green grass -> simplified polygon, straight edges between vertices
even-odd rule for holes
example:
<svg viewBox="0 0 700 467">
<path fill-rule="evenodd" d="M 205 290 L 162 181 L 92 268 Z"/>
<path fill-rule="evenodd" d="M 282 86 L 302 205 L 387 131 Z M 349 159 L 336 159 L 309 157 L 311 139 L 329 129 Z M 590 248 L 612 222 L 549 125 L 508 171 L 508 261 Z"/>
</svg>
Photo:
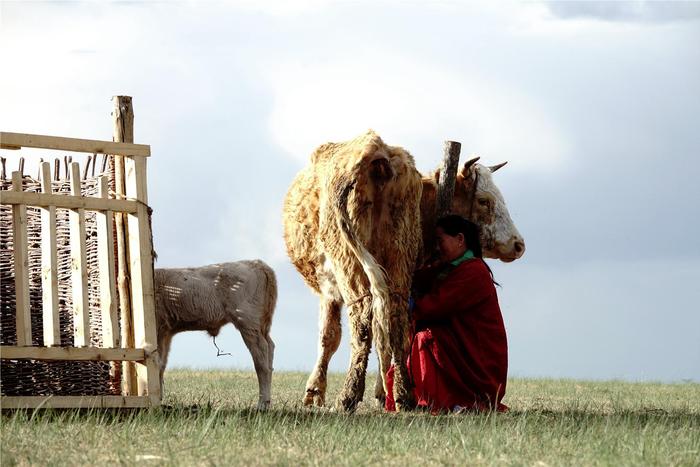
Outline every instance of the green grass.
<svg viewBox="0 0 700 467">
<path fill-rule="evenodd" d="M 253 372 L 177 370 L 166 373 L 166 394 L 163 408 L 138 411 L 17 411 L 2 414 L 1 466 L 38 464 L 51 465 L 141 464 L 146 465 L 315 464 L 476 465 L 700 465 L 700 384 L 663 384 L 511 379 L 505 401 L 512 409 L 506 414 L 431 415 L 427 414 L 385 414 L 372 406 L 370 392 L 374 379 L 368 379 L 366 401 L 353 416 L 322 409 L 307 409 L 298 405 L 307 375 L 299 373 L 275 373 L 273 384 L 273 408 L 265 413 L 253 410 L 257 397 L 257 384 Z M 335 397 L 342 381 L 342 375 L 331 375 L 329 400 Z"/>
</svg>

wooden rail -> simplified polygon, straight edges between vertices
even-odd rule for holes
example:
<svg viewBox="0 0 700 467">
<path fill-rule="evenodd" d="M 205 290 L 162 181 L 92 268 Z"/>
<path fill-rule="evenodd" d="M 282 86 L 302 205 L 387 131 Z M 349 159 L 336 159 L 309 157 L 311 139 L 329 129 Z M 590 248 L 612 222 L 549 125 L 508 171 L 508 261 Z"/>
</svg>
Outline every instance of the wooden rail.
<svg viewBox="0 0 700 467">
<path fill-rule="evenodd" d="M 21 147 L 59 150 L 75 152 L 109 154 L 113 155 L 132 156 L 142 156 L 146 157 L 150 156 L 150 146 L 148 145 L 125 143 L 120 143 L 109 141 L 70 138 L 42 135 L 4 132 L 0 132 L 0 149 L 21 149 Z"/>
<path fill-rule="evenodd" d="M 82 361 L 86 360 L 103 361 L 144 361 L 146 352 L 142 349 L 112 348 L 84 347 L 80 348 L 74 347 L 49 347 L 27 346 L 0 346 L 0 355 L 2 359 L 8 359 L 19 360 L 23 359 L 40 360 L 78 360 Z"/>
<path fill-rule="evenodd" d="M 94 211 L 106 210 L 119 212 L 134 213 L 137 211 L 137 202 L 132 200 L 120 200 L 56 194 L 13 191 L 0 191 L 0 201 L 2 204 L 15 205 L 25 205 L 41 207 L 52 207 L 68 209 L 82 209 Z"/>
</svg>

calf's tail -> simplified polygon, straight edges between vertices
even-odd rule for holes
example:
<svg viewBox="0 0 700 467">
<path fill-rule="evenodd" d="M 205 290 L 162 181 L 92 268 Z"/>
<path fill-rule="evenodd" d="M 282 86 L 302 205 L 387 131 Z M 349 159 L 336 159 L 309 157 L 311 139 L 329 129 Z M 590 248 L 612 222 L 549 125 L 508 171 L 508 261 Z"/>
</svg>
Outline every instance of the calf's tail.
<svg viewBox="0 0 700 467">
<path fill-rule="evenodd" d="M 268 336 L 270 329 L 277 301 L 277 293 L 278 295 L 276 276 L 272 268 L 262 261 L 259 261 L 260 272 L 261 272 L 265 282 L 265 285 L 263 289 L 265 292 L 265 296 L 263 302 L 263 315 L 261 321 L 261 330 L 265 336 Z"/>
</svg>

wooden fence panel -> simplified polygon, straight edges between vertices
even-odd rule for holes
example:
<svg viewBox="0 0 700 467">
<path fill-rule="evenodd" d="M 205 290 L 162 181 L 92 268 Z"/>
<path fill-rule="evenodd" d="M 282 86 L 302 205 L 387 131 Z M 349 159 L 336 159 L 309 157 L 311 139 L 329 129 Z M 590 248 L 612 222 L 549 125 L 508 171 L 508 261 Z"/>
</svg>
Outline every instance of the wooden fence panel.
<svg viewBox="0 0 700 467">
<path fill-rule="evenodd" d="M 70 174 L 71 194 L 53 193 L 51 183 L 51 163 L 40 162 L 41 192 L 24 192 L 21 170 L 12 174 L 12 190 L 2 191 L 2 204 L 12 206 L 15 275 L 17 344 L 0 346 L 2 360 L 77 361 L 111 362 L 113 369 L 122 362 L 136 362 L 137 373 L 134 384 L 138 396 L 133 396 L 127 391 L 120 396 L 109 395 L 87 396 L 3 396 L 0 400 L 0 407 L 150 407 L 160 404 L 161 393 L 158 363 L 153 274 L 152 242 L 146 184 L 146 157 L 150 156 L 150 146 L 114 142 L 0 132 L 0 145 L 9 149 L 31 147 L 81 152 L 119 154 L 124 162 L 125 193 L 117 199 L 110 195 L 106 176 L 98 178 L 98 197 L 82 196 L 80 165 L 66 158 L 66 177 Z M 62 347 L 59 313 L 58 250 L 58 225 L 57 209 L 69 209 L 70 255 L 74 334 L 72 347 Z M 27 228 L 27 206 L 41 208 L 41 261 L 43 346 L 33 346 L 29 290 L 29 254 Z M 133 329 L 131 344 L 120 339 L 120 305 L 118 301 L 114 245 L 115 213 L 128 213 L 128 226 L 125 234 L 129 282 L 134 288 L 124 305 L 134 312 L 127 325 Z M 100 315 L 102 326 L 101 347 L 91 346 L 91 327 L 89 310 L 86 224 L 85 211 L 96 211 Z M 93 176 L 95 159 L 93 155 Z"/>
</svg>

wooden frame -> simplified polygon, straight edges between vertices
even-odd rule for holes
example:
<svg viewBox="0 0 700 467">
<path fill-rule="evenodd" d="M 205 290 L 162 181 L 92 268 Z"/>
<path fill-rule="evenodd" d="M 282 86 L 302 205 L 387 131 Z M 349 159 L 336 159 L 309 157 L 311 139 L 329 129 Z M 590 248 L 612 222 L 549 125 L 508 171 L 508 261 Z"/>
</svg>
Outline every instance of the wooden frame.
<svg viewBox="0 0 700 467">
<path fill-rule="evenodd" d="M 126 193 L 122 195 L 109 192 L 106 176 L 98 179 L 98 197 L 81 196 L 80 169 L 77 163 L 71 163 L 71 194 L 52 193 L 50 179 L 50 163 L 41 163 L 42 193 L 23 192 L 21 172 L 14 172 L 12 190 L 0 191 L 0 203 L 12 206 L 13 220 L 16 308 L 17 345 L 0 345 L 0 358 L 4 360 L 49 360 L 131 362 L 136 364 L 137 385 L 133 391 L 123 391 L 121 396 L 1 396 L 0 403 L 2 409 L 29 408 L 110 407 L 152 407 L 160 404 L 161 394 L 158 364 L 153 277 L 152 241 L 147 203 L 146 159 L 150 154 L 150 146 L 145 145 L 16 133 L 0 132 L 0 145 L 3 149 L 38 148 L 91 153 L 106 153 L 124 159 L 124 173 L 116 176 L 125 181 Z M 70 209 L 72 284 L 75 327 L 73 347 L 61 347 L 56 286 L 56 208 Z M 42 270 L 44 346 L 33 346 L 29 301 L 27 261 L 27 206 L 42 208 Z M 100 296 L 100 311 L 102 318 L 102 347 L 91 346 L 88 313 L 85 231 L 85 211 L 96 211 Z M 119 303 L 116 287 L 115 251 L 127 257 L 131 290 L 124 303 Z M 128 215 L 128 223 L 125 233 L 128 249 L 115 248 L 114 216 Z M 134 336 L 133 345 L 121 340 L 119 325 L 124 309 L 131 310 L 127 319 Z"/>
</svg>

